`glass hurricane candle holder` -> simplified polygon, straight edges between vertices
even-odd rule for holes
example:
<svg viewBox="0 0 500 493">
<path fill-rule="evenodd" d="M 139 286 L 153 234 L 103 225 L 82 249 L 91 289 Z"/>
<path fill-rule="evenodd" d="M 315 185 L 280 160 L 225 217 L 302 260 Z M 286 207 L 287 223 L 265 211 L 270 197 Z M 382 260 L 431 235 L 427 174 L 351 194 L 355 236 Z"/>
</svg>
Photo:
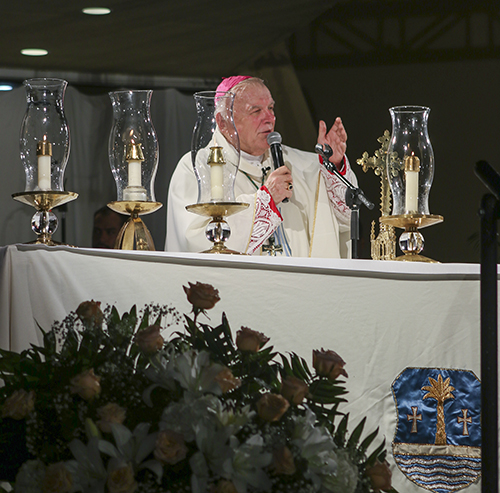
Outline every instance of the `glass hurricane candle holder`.
<svg viewBox="0 0 500 493">
<path fill-rule="evenodd" d="M 109 139 L 108 149 L 110 165 L 117 189 L 117 200 L 108 204 L 111 209 L 122 214 L 130 215 L 129 219 L 123 226 L 118 236 L 115 248 L 145 250 L 154 250 L 154 243 L 151 235 L 139 216 L 151 213 L 159 209 L 163 205 L 155 200 L 154 187 L 154 181 L 157 170 L 159 157 L 157 136 L 151 119 L 150 106 L 152 90 L 124 90 L 109 93 L 113 109 L 113 124 Z"/>
<path fill-rule="evenodd" d="M 109 93 L 113 109 L 113 125 L 109 140 L 108 148 L 110 165 L 117 189 L 117 201 L 127 200 L 155 202 L 154 187 L 154 179 L 156 175 L 158 163 L 158 145 L 157 136 L 151 118 L 150 112 L 151 90 L 123 90 Z"/>
<path fill-rule="evenodd" d="M 428 201 L 434 174 L 434 155 L 428 132 L 428 120 L 430 109 L 422 106 L 398 106 L 389 109 L 392 121 L 392 132 L 388 147 L 386 169 L 393 200 L 393 206 L 392 215 L 380 218 L 383 223 L 406 229 L 399 238 L 399 245 L 404 254 L 395 260 L 434 262 L 420 254 L 424 246 L 424 236 L 417 230 L 442 221 L 444 217 L 430 214 Z"/>
<path fill-rule="evenodd" d="M 38 78 L 25 80 L 23 84 L 26 90 L 27 108 L 22 122 L 20 140 L 20 155 L 24 168 L 26 177 L 25 192 L 50 190 L 63 191 L 64 174 L 70 151 L 70 138 L 68 126 L 64 111 L 64 98 L 67 82 L 59 79 Z"/>
<path fill-rule="evenodd" d="M 64 174 L 70 151 L 70 138 L 69 129 L 64 111 L 64 98 L 67 82 L 60 79 L 42 78 L 26 79 L 23 84 L 26 91 L 27 107 L 23 120 L 20 133 L 20 155 L 26 178 L 24 192 L 13 194 L 13 199 L 34 207 L 37 211 L 31 221 L 33 231 L 39 236 L 34 243 L 41 243 L 49 245 L 56 245 L 52 240 L 52 234 L 56 231 L 58 221 L 52 209 L 77 198 L 77 193 L 64 191 Z"/>
<path fill-rule="evenodd" d="M 249 204 L 234 201 L 234 184 L 239 166 L 240 154 L 239 137 L 234 121 L 233 114 L 234 94 L 230 92 L 210 91 L 194 93 L 197 113 L 197 119 L 192 136 L 191 155 L 194 171 L 198 185 L 198 199 L 196 204 L 190 204 L 186 208 L 191 212 L 212 218 L 207 224 L 206 233 L 206 238 L 215 245 L 204 253 L 240 253 L 228 249 L 224 244 L 230 236 L 230 227 L 224 218 L 248 208 Z"/>
</svg>

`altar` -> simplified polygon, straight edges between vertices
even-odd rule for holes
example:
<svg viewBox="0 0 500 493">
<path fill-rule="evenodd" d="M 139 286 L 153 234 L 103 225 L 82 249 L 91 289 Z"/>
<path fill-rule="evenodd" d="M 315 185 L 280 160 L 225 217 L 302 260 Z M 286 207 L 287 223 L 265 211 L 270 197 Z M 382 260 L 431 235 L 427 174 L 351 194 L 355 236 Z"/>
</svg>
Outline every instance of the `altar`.
<svg viewBox="0 0 500 493">
<path fill-rule="evenodd" d="M 121 314 L 136 305 L 139 310 L 149 303 L 174 305 L 181 313 L 189 313 L 191 307 L 182 288 L 190 282 L 209 283 L 219 290 L 221 301 L 207 314 L 215 325 L 225 312 L 234 334 L 242 325 L 261 332 L 270 338 L 270 344 L 281 352 L 296 352 L 312 367 L 312 350 L 322 348 L 337 351 L 346 362 L 348 401 L 343 410 L 350 413 L 350 430 L 363 416 L 367 417 L 365 433 L 379 428 L 379 439 L 385 437 L 393 475 L 393 484 L 402 493 L 423 491 L 401 473 L 391 456 L 397 417 L 391 385 L 401 372 L 409 367 L 469 370 L 480 378 L 480 277 L 479 264 L 427 264 L 386 261 L 233 256 L 179 253 L 104 250 L 26 245 L 13 245 L 0 248 L 0 347 L 19 351 L 42 341 L 38 326 L 48 329 L 55 320 L 61 320 L 81 302 L 88 300 L 100 301 L 102 306 L 115 305 Z M 478 493 L 480 485 L 474 483 L 465 491 Z"/>
</svg>

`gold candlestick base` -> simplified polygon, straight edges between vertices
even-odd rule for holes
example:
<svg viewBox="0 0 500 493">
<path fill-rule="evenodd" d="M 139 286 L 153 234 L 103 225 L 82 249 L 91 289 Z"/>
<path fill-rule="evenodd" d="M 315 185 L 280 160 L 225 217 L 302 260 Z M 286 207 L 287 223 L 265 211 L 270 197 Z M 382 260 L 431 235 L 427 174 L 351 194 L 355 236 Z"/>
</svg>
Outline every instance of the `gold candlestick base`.
<svg viewBox="0 0 500 493">
<path fill-rule="evenodd" d="M 36 212 L 33 216 L 31 221 L 32 229 L 37 235 L 37 239 L 28 244 L 44 244 L 50 246 L 61 245 L 62 243 L 53 241 L 52 236 L 57 229 L 58 223 L 57 217 L 52 211 L 52 209 L 59 206 L 74 200 L 79 196 L 76 192 L 55 191 L 49 190 L 47 191 L 41 191 L 21 192 L 13 194 L 12 198 L 17 201 L 26 204 L 35 208 Z"/>
<path fill-rule="evenodd" d="M 186 206 L 186 210 L 204 216 L 211 217 L 212 219 L 207 226 L 206 231 L 206 235 L 208 240 L 215 244 L 211 248 L 200 253 L 231 254 L 241 254 L 243 253 L 229 249 L 225 246 L 225 242 L 230 236 L 230 228 L 224 218 L 242 211 L 249 207 L 249 203 L 235 202 L 210 202 L 206 203 L 199 203 Z"/>
<path fill-rule="evenodd" d="M 418 230 L 441 222 L 444 220 L 443 216 L 437 215 L 411 214 L 405 214 L 403 215 L 390 215 L 381 217 L 380 221 L 385 224 L 396 227 L 405 229 L 399 239 L 399 245 L 404 254 L 394 259 L 400 261 L 439 263 L 439 262 L 419 254 L 423 250 L 424 244 L 424 240 L 423 236 Z"/>
<path fill-rule="evenodd" d="M 122 227 L 117 237 L 114 249 L 132 250 L 155 251 L 154 243 L 151 235 L 147 227 L 139 216 L 149 214 L 156 211 L 162 207 L 162 203 L 158 202 L 136 201 L 114 201 L 107 204 L 109 208 L 118 213 L 131 216 L 128 220 Z"/>
</svg>

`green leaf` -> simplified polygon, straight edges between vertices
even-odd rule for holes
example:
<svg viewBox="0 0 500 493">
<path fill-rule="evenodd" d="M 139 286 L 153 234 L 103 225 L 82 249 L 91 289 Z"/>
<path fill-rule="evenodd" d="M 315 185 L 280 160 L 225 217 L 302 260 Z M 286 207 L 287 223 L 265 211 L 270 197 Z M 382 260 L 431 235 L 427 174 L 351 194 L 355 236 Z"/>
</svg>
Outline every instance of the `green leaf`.
<svg viewBox="0 0 500 493">
<path fill-rule="evenodd" d="M 309 387 L 310 397 L 312 401 L 324 404 L 333 404 L 343 402 L 347 402 L 345 399 L 338 397 L 347 393 L 347 391 L 343 388 L 326 379 L 321 378 L 310 383 Z"/>
<path fill-rule="evenodd" d="M 347 431 L 347 427 L 349 418 L 349 414 L 346 414 L 342 419 L 341 421 L 337 427 L 335 434 L 335 439 L 338 446 L 343 447 L 344 448 Z"/>
<path fill-rule="evenodd" d="M 366 466 L 372 466 L 381 453 L 385 448 L 385 438 L 382 443 L 375 449 L 365 462 Z"/>
<path fill-rule="evenodd" d="M 40 326 L 37 321 L 37 325 L 39 329 L 42 333 L 43 335 L 44 353 L 45 355 L 50 354 L 56 354 L 56 339 L 55 335 L 53 331 L 45 332 Z"/>
<path fill-rule="evenodd" d="M 366 451 L 378 434 L 379 428 L 377 428 L 377 429 L 365 438 L 362 442 L 358 448 L 358 450 L 364 454 Z"/>
<path fill-rule="evenodd" d="M 305 360 L 297 355 L 298 354 L 291 352 L 291 358 L 293 373 L 296 376 L 306 382 L 308 382 L 311 380 L 312 376 L 310 371 Z"/>
<path fill-rule="evenodd" d="M 120 323 L 120 317 L 118 312 L 115 306 L 111 307 L 111 312 L 107 321 L 108 329 L 108 330 Z"/>
<path fill-rule="evenodd" d="M 363 431 L 365 423 L 366 423 L 366 417 L 364 417 L 356 427 L 354 430 L 351 434 L 348 441 L 347 446 L 348 448 L 353 447 L 354 449 L 357 445 Z"/>
</svg>

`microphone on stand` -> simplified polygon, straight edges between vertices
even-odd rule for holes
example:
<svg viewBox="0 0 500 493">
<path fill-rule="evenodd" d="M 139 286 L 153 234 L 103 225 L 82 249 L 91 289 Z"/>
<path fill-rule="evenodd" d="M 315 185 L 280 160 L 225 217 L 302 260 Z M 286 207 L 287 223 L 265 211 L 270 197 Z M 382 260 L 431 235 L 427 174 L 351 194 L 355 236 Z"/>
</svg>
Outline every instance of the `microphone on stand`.
<svg viewBox="0 0 500 493">
<path fill-rule="evenodd" d="M 278 169 L 279 167 L 284 166 L 284 163 L 281 143 L 282 141 L 282 137 L 278 132 L 274 131 L 274 132 L 269 133 L 267 137 L 267 141 L 270 146 L 271 153 L 275 169 Z"/>
<path fill-rule="evenodd" d="M 323 163 L 327 170 L 334 174 L 338 179 L 346 185 L 346 193 L 345 198 L 346 204 L 351 210 L 351 240 L 352 258 L 358 258 L 358 240 L 360 239 L 359 224 L 359 207 L 361 203 L 369 209 L 373 209 L 374 204 L 367 199 L 361 189 L 356 187 L 351 183 L 338 171 L 336 166 L 328 160 L 333 154 L 332 148 L 327 144 L 322 145 L 318 143 L 315 147 L 315 151 L 323 158 Z"/>
<path fill-rule="evenodd" d="M 269 133 L 267 137 L 267 141 L 270 146 L 270 149 L 272 157 L 275 170 L 284 165 L 283 155 L 282 150 L 282 145 L 281 147 L 282 137 L 278 132 L 274 131 Z M 281 202 L 285 203 L 289 202 L 289 198 L 284 198 Z"/>
<path fill-rule="evenodd" d="M 333 154 L 332 148 L 327 144 L 322 145 L 318 143 L 315 147 L 315 151 L 323 158 L 323 163 L 326 169 L 335 175 L 342 182 L 346 185 L 347 189 L 354 193 L 359 202 L 366 206 L 370 210 L 374 208 L 374 204 L 366 198 L 364 194 L 361 189 L 356 187 L 351 183 L 338 171 L 336 166 L 328 160 Z"/>
</svg>

